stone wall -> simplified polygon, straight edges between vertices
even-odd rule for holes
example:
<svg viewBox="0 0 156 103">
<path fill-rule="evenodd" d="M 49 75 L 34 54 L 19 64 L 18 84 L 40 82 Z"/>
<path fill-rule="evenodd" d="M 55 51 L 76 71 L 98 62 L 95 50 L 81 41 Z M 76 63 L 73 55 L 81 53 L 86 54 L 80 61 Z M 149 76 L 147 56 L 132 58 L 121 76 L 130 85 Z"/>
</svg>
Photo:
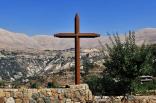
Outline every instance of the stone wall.
<svg viewBox="0 0 156 103">
<path fill-rule="evenodd" d="M 102 97 L 98 96 L 94 96 L 94 98 L 93 103 L 156 103 L 156 95 L 142 96 L 134 96 L 128 95 L 130 96 L 126 96 L 125 98 L 122 96 L 104 96 Z"/>
<path fill-rule="evenodd" d="M 85 103 L 92 100 L 92 94 L 90 90 L 89 89 L 88 85 L 84 84 L 79 84 L 81 85 L 70 85 L 70 88 L 57 88 L 45 89 L 47 88 L 41 89 L 0 89 L 0 103 L 77 103 Z"/>
</svg>

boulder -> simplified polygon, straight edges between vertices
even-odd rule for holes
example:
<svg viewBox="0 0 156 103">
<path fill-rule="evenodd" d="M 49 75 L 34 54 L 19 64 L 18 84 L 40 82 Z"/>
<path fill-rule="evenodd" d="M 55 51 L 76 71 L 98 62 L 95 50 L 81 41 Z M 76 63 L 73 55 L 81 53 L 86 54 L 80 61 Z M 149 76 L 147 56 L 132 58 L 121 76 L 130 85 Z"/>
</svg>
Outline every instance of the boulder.
<svg viewBox="0 0 156 103">
<path fill-rule="evenodd" d="M 6 103 L 15 103 L 15 100 L 11 97 L 9 97 L 6 101 Z"/>
</svg>

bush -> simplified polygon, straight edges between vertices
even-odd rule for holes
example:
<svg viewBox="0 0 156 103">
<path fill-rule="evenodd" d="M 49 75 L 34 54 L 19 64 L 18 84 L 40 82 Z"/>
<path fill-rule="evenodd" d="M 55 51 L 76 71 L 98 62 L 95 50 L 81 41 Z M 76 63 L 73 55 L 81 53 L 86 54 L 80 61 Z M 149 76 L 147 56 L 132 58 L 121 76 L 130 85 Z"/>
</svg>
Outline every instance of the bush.
<svg viewBox="0 0 156 103">
<path fill-rule="evenodd" d="M 101 78 L 94 75 L 90 75 L 92 76 L 87 76 L 89 77 L 85 78 L 85 82 L 89 85 L 90 90 L 92 91 L 93 95 L 97 95 L 100 96 L 105 95 L 110 96 L 115 95 L 113 96 L 118 95 L 125 95 L 130 89 L 129 82 L 125 81 L 117 81 L 113 79 L 113 78 L 108 75 L 105 75 Z"/>
<path fill-rule="evenodd" d="M 4 87 L 5 83 L 5 81 L 1 80 L 0 83 L 0 87 Z"/>
<path fill-rule="evenodd" d="M 136 82 L 134 83 L 133 84 L 134 92 L 135 94 L 139 93 L 140 94 L 145 94 L 143 95 L 148 94 L 146 93 L 150 90 L 155 90 L 156 88 L 156 82 L 148 82 L 141 84 L 140 82 Z"/>
<path fill-rule="evenodd" d="M 48 88 L 55 88 L 59 87 L 59 84 L 55 82 L 48 82 L 47 87 Z"/>
<path fill-rule="evenodd" d="M 101 95 L 102 88 L 101 85 L 100 81 L 101 83 L 101 78 L 98 77 L 94 75 L 92 75 L 85 77 L 85 80 L 84 78 L 85 83 L 87 83 L 88 84 L 91 91 L 92 91 L 93 95 Z"/>
<path fill-rule="evenodd" d="M 110 35 L 111 44 L 106 44 L 103 49 L 104 55 L 104 61 L 105 59 L 104 65 L 106 68 L 106 70 L 105 71 L 112 77 L 117 80 L 114 85 L 113 91 L 116 91 L 116 87 L 117 89 L 118 90 L 122 90 L 121 94 L 125 92 L 130 93 L 132 92 L 133 88 L 131 87 L 134 80 L 135 80 L 141 75 L 151 75 L 153 70 L 152 71 L 153 61 L 153 55 L 152 55 L 150 47 L 146 45 L 142 44 L 141 46 L 137 46 L 135 42 L 135 33 L 133 32 L 129 32 L 129 35 L 125 37 L 125 41 L 121 41 L 119 35 L 114 33 L 113 38 Z M 104 73 L 103 75 L 105 75 Z M 104 81 L 106 81 L 105 79 Z"/>
<path fill-rule="evenodd" d="M 18 80 L 17 80 L 13 82 L 12 83 L 13 88 L 19 88 L 21 84 L 22 83 Z"/>
<path fill-rule="evenodd" d="M 109 75 L 104 75 L 103 79 L 102 77 L 100 84 L 101 82 L 102 88 L 102 95 L 112 96 L 112 95 L 116 96 L 114 95 L 124 95 L 130 91 L 129 81 L 124 81 L 122 80 L 118 81 L 113 78 Z"/>
<path fill-rule="evenodd" d="M 31 88 L 37 88 L 41 87 L 41 84 L 37 82 L 31 84 Z"/>
</svg>

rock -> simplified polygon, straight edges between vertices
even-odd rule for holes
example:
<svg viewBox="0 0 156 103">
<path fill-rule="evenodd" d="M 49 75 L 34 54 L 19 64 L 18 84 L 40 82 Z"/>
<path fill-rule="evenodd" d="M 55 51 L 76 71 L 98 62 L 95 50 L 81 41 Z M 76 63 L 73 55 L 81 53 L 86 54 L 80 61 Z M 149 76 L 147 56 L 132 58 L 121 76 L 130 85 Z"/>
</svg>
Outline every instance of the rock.
<svg viewBox="0 0 156 103">
<path fill-rule="evenodd" d="M 5 95 L 4 91 L 1 89 L 0 90 L 0 97 L 4 97 Z"/>
<path fill-rule="evenodd" d="M 44 99 L 45 103 L 51 103 L 51 101 L 50 97 L 45 97 Z"/>
<path fill-rule="evenodd" d="M 0 97 L 0 103 L 5 103 L 5 98 L 4 97 Z"/>
<path fill-rule="evenodd" d="M 65 98 L 71 98 L 72 97 L 72 93 L 68 91 L 64 93 Z"/>
<path fill-rule="evenodd" d="M 63 100 L 63 96 L 60 94 L 59 93 L 58 98 L 59 100 Z"/>
<path fill-rule="evenodd" d="M 143 98 L 142 103 L 147 103 L 146 99 L 144 99 Z"/>
<path fill-rule="evenodd" d="M 38 98 L 37 101 L 37 103 L 45 103 L 43 99 L 42 98 Z"/>
<path fill-rule="evenodd" d="M 92 100 L 93 97 L 91 96 L 93 96 L 91 91 L 88 89 L 87 91 L 86 89 L 86 94 L 85 99 L 88 100 Z"/>
<path fill-rule="evenodd" d="M 74 102 L 76 102 L 81 101 L 81 97 L 82 97 L 79 91 L 78 90 L 74 92 Z"/>
<path fill-rule="evenodd" d="M 51 95 L 54 96 L 57 94 L 56 90 L 55 89 L 51 89 Z"/>
<path fill-rule="evenodd" d="M 23 103 L 21 99 L 15 99 L 15 102 L 18 103 Z"/>
<path fill-rule="evenodd" d="M 59 103 L 58 97 L 54 97 L 53 101 L 50 102 L 54 103 Z M 52 99 L 51 98 L 51 100 L 52 100 Z"/>
<path fill-rule="evenodd" d="M 57 91 L 60 95 L 60 93 L 64 93 L 64 89 L 58 89 Z"/>
<path fill-rule="evenodd" d="M 71 103 L 72 102 L 71 99 L 66 99 L 65 103 Z"/>
<path fill-rule="evenodd" d="M 5 97 L 9 98 L 11 96 L 10 92 L 5 92 Z"/>
<path fill-rule="evenodd" d="M 86 94 L 84 90 L 79 90 L 81 96 L 85 96 L 85 94 Z"/>
<path fill-rule="evenodd" d="M 23 103 L 29 103 L 29 99 L 27 98 L 23 98 Z"/>
<path fill-rule="evenodd" d="M 19 92 L 14 92 L 14 98 L 22 98 L 23 97 L 23 93 L 18 91 Z"/>
<path fill-rule="evenodd" d="M 31 98 L 33 93 L 30 91 L 28 91 L 27 95 L 30 99 Z"/>
<path fill-rule="evenodd" d="M 39 93 L 39 97 L 42 98 L 43 98 L 45 97 L 46 96 L 41 93 Z"/>
<path fill-rule="evenodd" d="M 40 94 L 38 93 L 33 93 L 32 96 L 33 99 L 36 100 L 40 97 Z"/>
<path fill-rule="evenodd" d="M 35 101 L 32 97 L 29 101 L 29 103 L 37 103 L 36 100 Z"/>
<path fill-rule="evenodd" d="M 85 89 L 83 90 L 89 89 L 89 86 L 86 84 L 80 84 L 78 85 L 70 85 L 70 88 L 73 89 Z"/>
<path fill-rule="evenodd" d="M 47 95 L 48 96 L 52 96 L 51 90 L 50 93 L 48 90 Z"/>
<path fill-rule="evenodd" d="M 50 97 L 50 101 L 53 102 L 54 101 L 54 97 Z"/>
<path fill-rule="evenodd" d="M 6 103 L 15 103 L 15 100 L 11 97 L 9 97 L 6 101 Z"/>
</svg>

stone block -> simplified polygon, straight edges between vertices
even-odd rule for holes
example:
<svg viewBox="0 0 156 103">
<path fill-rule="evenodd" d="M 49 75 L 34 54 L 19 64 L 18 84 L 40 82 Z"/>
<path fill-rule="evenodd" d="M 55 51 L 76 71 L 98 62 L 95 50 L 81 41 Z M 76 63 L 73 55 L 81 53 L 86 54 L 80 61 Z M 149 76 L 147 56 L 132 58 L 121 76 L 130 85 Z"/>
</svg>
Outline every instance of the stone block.
<svg viewBox="0 0 156 103">
<path fill-rule="evenodd" d="M 37 93 L 39 91 L 36 89 L 28 89 L 28 92 Z"/>
<path fill-rule="evenodd" d="M 48 91 L 47 94 L 47 96 L 52 96 L 52 95 L 51 91 Z"/>
<path fill-rule="evenodd" d="M 63 95 L 61 94 L 59 94 L 58 97 L 59 100 L 63 100 Z"/>
<path fill-rule="evenodd" d="M 29 98 L 23 98 L 22 101 L 23 99 L 23 103 L 29 103 Z"/>
<path fill-rule="evenodd" d="M 71 103 L 72 102 L 71 99 L 66 99 L 65 103 L 66 102 L 67 103 Z"/>
<path fill-rule="evenodd" d="M 70 89 L 85 89 L 83 90 L 89 89 L 89 86 L 86 84 L 81 84 L 77 85 L 70 85 Z"/>
<path fill-rule="evenodd" d="M 57 88 L 57 93 L 59 93 L 60 94 L 65 92 L 64 89 L 59 88 L 58 90 Z"/>
<path fill-rule="evenodd" d="M 37 101 L 32 98 L 30 98 L 29 101 L 29 103 L 37 103 Z"/>
<path fill-rule="evenodd" d="M 0 103 L 5 103 L 5 98 L 4 97 L 0 97 Z"/>
<path fill-rule="evenodd" d="M 27 94 L 30 99 L 32 96 L 32 92 L 28 92 L 28 94 Z"/>
<path fill-rule="evenodd" d="M 23 93 L 19 91 L 18 92 L 14 92 L 14 96 L 12 97 L 17 98 L 23 98 Z"/>
<path fill-rule="evenodd" d="M 15 103 L 15 100 L 11 97 L 9 97 L 6 101 L 6 103 Z"/>
<path fill-rule="evenodd" d="M 86 92 L 85 99 L 88 100 L 92 100 L 93 99 L 92 95 L 93 96 L 91 91 L 90 90 L 86 90 Z"/>
<path fill-rule="evenodd" d="M 43 99 L 44 98 L 38 98 L 37 101 L 37 103 L 45 103 Z"/>
<path fill-rule="evenodd" d="M 51 95 L 54 96 L 58 94 L 56 90 L 54 89 L 51 90 Z"/>
<path fill-rule="evenodd" d="M 5 91 L 5 97 L 9 98 L 11 95 L 11 93 L 7 91 L 6 93 Z"/>
<path fill-rule="evenodd" d="M 29 98 L 28 93 L 23 92 L 23 98 Z"/>
<path fill-rule="evenodd" d="M 5 92 L 2 90 L 0 90 L 0 97 L 4 97 L 5 96 Z"/>
<path fill-rule="evenodd" d="M 22 100 L 23 99 L 15 99 L 15 103 L 23 103 Z"/>
<path fill-rule="evenodd" d="M 40 97 L 40 94 L 38 93 L 33 93 L 32 96 L 33 99 L 36 100 Z"/>
<path fill-rule="evenodd" d="M 89 86 L 86 84 L 80 84 L 80 89 L 85 89 L 83 90 L 89 89 Z"/>
<path fill-rule="evenodd" d="M 43 89 L 40 91 L 41 94 L 46 96 L 47 95 L 47 91 Z"/>
<path fill-rule="evenodd" d="M 13 91 L 13 89 L 5 89 L 2 91 L 7 92 Z"/>
<path fill-rule="evenodd" d="M 44 99 L 45 103 L 51 103 L 51 101 L 50 97 L 44 97 Z"/>
</svg>

